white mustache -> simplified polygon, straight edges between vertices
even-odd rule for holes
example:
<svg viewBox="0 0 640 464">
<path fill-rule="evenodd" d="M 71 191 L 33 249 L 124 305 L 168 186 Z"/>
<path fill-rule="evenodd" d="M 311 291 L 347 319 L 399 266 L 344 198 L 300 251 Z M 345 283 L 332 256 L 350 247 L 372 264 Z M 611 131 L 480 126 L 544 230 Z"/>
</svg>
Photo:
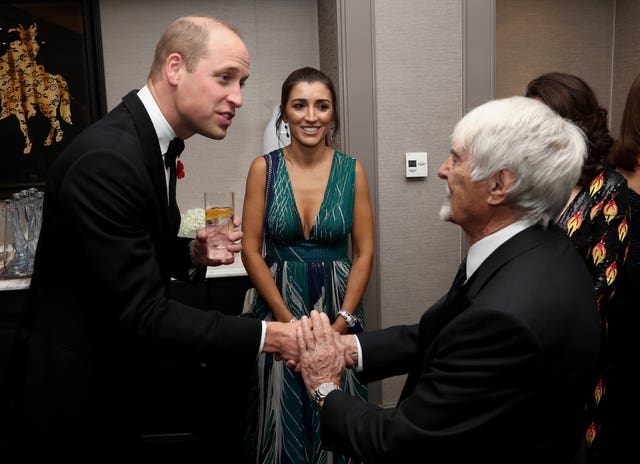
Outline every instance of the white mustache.
<svg viewBox="0 0 640 464">
<path fill-rule="evenodd" d="M 451 200 L 450 202 L 451 193 L 447 183 L 445 185 L 445 196 L 443 199 L 443 203 L 440 209 L 439 214 L 440 219 L 444 221 L 448 221 L 451 216 Z"/>
</svg>

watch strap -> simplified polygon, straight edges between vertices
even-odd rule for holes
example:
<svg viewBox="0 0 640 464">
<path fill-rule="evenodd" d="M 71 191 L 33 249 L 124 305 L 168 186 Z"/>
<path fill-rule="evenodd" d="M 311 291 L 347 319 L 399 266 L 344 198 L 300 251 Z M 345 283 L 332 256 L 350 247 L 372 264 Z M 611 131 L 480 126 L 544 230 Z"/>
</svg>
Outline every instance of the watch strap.
<svg viewBox="0 0 640 464">
<path fill-rule="evenodd" d="M 320 403 L 324 400 L 329 393 L 335 390 L 340 390 L 340 388 L 337 384 L 330 382 L 325 382 L 320 385 L 314 392 L 313 397 L 314 404 L 318 407 L 320 407 Z"/>
<path fill-rule="evenodd" d="M 338 313 L 338 316 L 344 317 L 347 327 L 352 328 L 356 325 L 357 321 L 357 319 L 351 314 L 344 310 L 340 310 Z"/>
</svg>

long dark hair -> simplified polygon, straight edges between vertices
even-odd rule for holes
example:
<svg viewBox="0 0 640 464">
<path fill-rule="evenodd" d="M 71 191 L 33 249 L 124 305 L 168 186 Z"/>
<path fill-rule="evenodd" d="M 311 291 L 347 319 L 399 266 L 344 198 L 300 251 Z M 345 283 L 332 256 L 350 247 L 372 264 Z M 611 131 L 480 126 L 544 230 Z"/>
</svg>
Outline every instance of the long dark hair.
<svg viewBox="0 0 640 464">
<path fill-rule="evenodd" d="M 628 93 L 625 106 L 622 117 L 619 136 L 611 151 L 609 158 L 614 166 L 633 172 L 638 168 L 638 157 L 640 154 L 640 74 L 638 74 L 632 84 Z"/>
<path fill-rule="evenodd" d="M 577 76 L 565 73 L 554 72 L 544 74 L 533 80 L 528 84 L 525 96 L 538 99 L 546 104 L 563 117 L 572 121 L 583 130 L 587 138 L 588 151 L 578 183 L 580 185 L 587 185 L 597 174 L 602 167 L 608 164 L 608 155 L 614 142 L 607 124 L 608 111 L 600 106 L 592 89 L 586 82 Z"/>
<path fill-rule="evenodd" d="M 339 120 L 337 98 L 335 88 L 331 79 L 326 74 L 319 70 L 311 67 L 303 67 L 291 72 L 282 84 L 280 108 L 279 109 L 279 114 L 276 120 L 276 130 L 278 131 L 283 121 L 282 116 L 283 109 L 285 109 L 292 89 L 295 85 L 301 82 L 311 83 L 320 82 L 328 88 L 331 94 L 333 112 L 332 119 L 333 137 L 337 134 L 340 125 Z"/>
</svg>

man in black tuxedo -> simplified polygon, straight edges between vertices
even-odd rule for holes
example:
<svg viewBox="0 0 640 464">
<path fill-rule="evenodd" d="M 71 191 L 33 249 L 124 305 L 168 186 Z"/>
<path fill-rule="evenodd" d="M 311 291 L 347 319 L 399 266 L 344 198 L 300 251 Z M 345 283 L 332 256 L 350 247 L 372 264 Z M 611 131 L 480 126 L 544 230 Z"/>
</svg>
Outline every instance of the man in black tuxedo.
<svg viewBox="0 0 640 464">
<path fill-rule="evenodd" d="M 455 127 L 450 155 L 438 170 L 439 177 L 447 181 L 448 192 L 440 217 L 461 226 L 471 247 L 451 290 L 423 314 L 419 324 L 335 337 L 325 316 L 312 311 L 311 320 L 304 318 L 298 336 L 300 347 L 300 367 L 306 386 L 321 408 L 321 432 L 324 445 L 338 453 L 353 456 L 366 463 L 426 462 L 431 463 L 570 463 L 583 441 L 583 406 L 597 363 L 600 342 L 596 304 L 590 276 L 566 234 L 553 225 L 578 178 L 586 149 L 582 132 L 539 101 L 518 97 L 490 101 L 470 111 Z M 340 378 L 346 362 L 356 367 L 366 382 L 408 373 L 397 407 L 383 409 L 340 392 Z"/>
<path fill-rule="evenodd" d="M 140 402 L 150 392 L 143 389 L 141 363 L 157 349 L 200 363 L 212 363 L 221 357 L 251 366 L 259 352 L 278 352 L 296 357 L 295 324 L 267 323 L 193 308 L 168 297 L 170 279 L 204 279 L 206 267 L 234 262 L 207 258 L 205 230 L 194 240 L 178 238 L 179 211 L 175 202 L 175 152 L 162 155 L 196 133 L 212 139 L 223 139 L 242 100 L 241 88 L 249 74 L 249 52 L 236 29 L 212 17 L 182 17 L 172 23 L 159 40 L 147 83 L 140 91 L 131 91 L 115 109 L 77 136 L 60 155 L 47 177 L 43 221 L 23 323 L 18 337 L 20 358 L 16 415 L 20 441 L 69 449 L 104 444 L 110 448 L 135 445 L 140 437 Z M 230 234 L 231 242 L 241 239 L 241 231 Z M 240 250 L 239 243 L 228 247 L 233 253 Z"/>
</svg>

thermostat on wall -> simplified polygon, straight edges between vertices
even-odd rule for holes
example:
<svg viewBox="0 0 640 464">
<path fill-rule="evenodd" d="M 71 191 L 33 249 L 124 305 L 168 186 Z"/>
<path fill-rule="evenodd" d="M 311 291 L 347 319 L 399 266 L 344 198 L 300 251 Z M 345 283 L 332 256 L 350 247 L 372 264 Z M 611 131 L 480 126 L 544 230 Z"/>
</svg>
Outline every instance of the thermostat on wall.
<svg viewBox="0 0 640 464">
<path fill-rule="evenodd" d="M 406 152 L 406 177 L 427 177 L 428 173 L 427 152 Z"/>
</svg>

